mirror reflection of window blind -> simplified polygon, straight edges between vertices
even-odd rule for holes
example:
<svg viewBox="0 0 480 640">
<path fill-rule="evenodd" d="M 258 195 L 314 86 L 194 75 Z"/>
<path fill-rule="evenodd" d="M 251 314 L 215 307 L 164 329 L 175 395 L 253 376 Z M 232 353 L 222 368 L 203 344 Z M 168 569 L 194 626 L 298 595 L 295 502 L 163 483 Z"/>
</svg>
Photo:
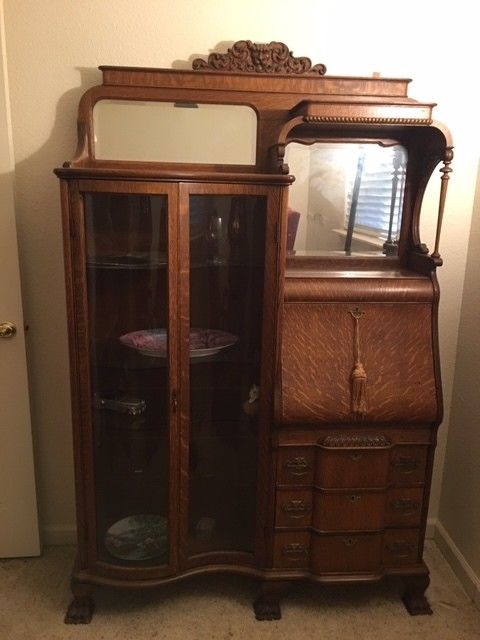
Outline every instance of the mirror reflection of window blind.
<svg viewBox="0 0 480 640">
<path fill-rule="evenodd" d="M 391 147 L 366 147 L 359 149 L 359 154 L 364 153 L 364 160 L 356 209 L 355 222 L 355 228 L 367 233 L 371 232 L 381 239 L 387 239 L 391 222 L 391 240 L 396 241 L 400 230 L 401 216 L 406 170 L 407 152 L 403 147 L 396 145 Z M 345 226 L 348 226 L 350 213 L 352 209 L 352 187 L 347 202 L 347 208 Z M 355 161 L 355 169 L 352 173 L 351 185 L 354 181 L 358 158 Z"/>
</svg>

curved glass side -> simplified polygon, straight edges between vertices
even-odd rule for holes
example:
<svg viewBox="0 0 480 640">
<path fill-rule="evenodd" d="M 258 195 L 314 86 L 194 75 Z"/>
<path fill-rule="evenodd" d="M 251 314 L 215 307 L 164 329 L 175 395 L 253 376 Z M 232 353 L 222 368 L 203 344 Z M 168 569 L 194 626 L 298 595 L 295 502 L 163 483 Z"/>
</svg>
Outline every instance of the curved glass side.
<svg viewBox="0 0 480 640">
<path fill-rule="evenodd" d="M 94 457 L 97 545 L 98 558 L 106 563 L 123 566 L 155 566 L 168 564 L 169 551 L 168 522 L 169 503 L 168 494 L 169 454 L 168 409 L 167 323 L 168 313 L 166 253 L 167 223 L 167 195 L 136 195 L 105 193 L 86 193 L 85 198 L 88 303 L 92 397 L 92 419 L 94 430 Z"/>
</svg>

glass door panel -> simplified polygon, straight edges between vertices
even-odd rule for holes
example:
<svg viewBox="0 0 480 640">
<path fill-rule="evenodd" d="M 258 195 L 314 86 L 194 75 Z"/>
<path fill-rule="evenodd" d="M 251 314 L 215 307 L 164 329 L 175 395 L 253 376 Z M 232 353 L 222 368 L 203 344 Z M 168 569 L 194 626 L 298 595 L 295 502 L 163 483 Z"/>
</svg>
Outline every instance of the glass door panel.
<svg viewBox="0 0 480 640">
<path fill-rule="evenodd" d="M 189 205 L 190 253 L 190 388 L 189 493 L 187 552 L 189 556 L 202 553 L 229 551 L 254 552 L 257 460 L 257 420 L 260 374 L 267 197 L 255 195 L 190 195 Z"/>
<path fill-rule="evenodd" d="M 167 196 L 99 192 L 85 194 L 86 260 L 92 397 L 93 401 L 94 460 L 98 559 L 108 563 L 123 566 L 168 565 L 169 466 L 168 391 Z"/>
</svg>

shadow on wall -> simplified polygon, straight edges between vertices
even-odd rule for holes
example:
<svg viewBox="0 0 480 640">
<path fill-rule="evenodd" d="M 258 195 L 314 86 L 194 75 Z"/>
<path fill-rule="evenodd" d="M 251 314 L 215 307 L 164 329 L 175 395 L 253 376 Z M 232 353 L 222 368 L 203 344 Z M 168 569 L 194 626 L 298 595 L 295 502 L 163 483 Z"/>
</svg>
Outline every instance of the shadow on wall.
<svg viewBox="0 0 480 640">
<path fill-rule="evenodd" d="M 95 68 L 77 68 L 80 75 L 80 85 L 62 94 L 56 106 L 55 121 L 48 140 L 33 154 L 17 163 L 15 167 L 15 203 L 25 323 L 30 326 L 27 336 L 27 357 L 30 387 L 30 397 L 40 523 L 52 523 L 62 520 L 60 527 L 72 527 L 75 520 L 73 495 L 74 489 L 71 433 L 67 331 L 61 215 L 58 178 L 53 174 L 53 169 L 72 157 L 76 148 L 76 124 L 78 103 L 83 93 L 90 87 L 101 83 L 101 73 Z"/>
<path fill-rule="evenodd" d="M 209 54 L 214 53 L 221 53 L 223 54 L 228 51 L 228 49 L 232 47 L 235 41 L 230 40 L 228 41 L 222 41 L 218 42 L 215 46 L 206 53 L 204 52 L 196 54 L 191 54 L 187 60 L 174 60 L 171 65 L 172 69 L 188 70 L 192 70 L 192 64 L 195 59 L 201 58 L 206 60 Z"/>
</svg>

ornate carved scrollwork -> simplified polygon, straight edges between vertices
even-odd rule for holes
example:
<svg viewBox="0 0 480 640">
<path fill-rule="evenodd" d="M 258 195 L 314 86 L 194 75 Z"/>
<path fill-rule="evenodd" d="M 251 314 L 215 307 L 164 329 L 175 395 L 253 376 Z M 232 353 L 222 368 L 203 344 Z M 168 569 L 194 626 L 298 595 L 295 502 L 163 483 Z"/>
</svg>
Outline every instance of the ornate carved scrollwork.
<svg viewBox="0 0 480 640">
<path fill-rule="evenodd" d="M 392 444 L 391 440 L 384 435 L 346 435 L 340 434 L 327 436 L 321 443 L 324 447 L 333 448 L 390 448 Z"/>
<path fill-rule="evenodd" d="M 286 44 L 279 42 L 271 42 L 267 44 L 254 43 L 248 40 L 236 41 L 224 54 L 218 53 L 211 53 L 206 61 L 201 58 L 195 59 L 192 64 L 193 70 L 203 70 L 271 74 L 293 74 L 298 75 L 305 74 L 322 76 L 326 73 L 326 67 L 322 64 L 313 65 L 310 59 L 306 57 L 294 57 Z"/>
<path fill-rule="evenodd" d="M 398 118 L 388 117 L 350 116 L 310 115 L 303 118 L 306 123 L 331 123 L 354 124 L 377 124 L 400 125 L 432 125 L 432 119 L 426 118 Z"/>
</svg>

